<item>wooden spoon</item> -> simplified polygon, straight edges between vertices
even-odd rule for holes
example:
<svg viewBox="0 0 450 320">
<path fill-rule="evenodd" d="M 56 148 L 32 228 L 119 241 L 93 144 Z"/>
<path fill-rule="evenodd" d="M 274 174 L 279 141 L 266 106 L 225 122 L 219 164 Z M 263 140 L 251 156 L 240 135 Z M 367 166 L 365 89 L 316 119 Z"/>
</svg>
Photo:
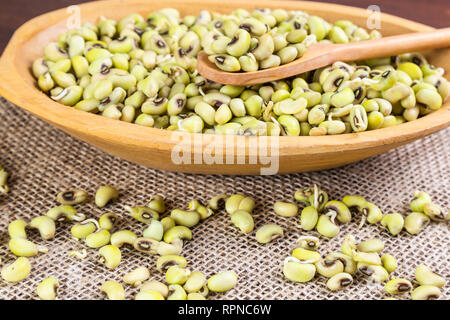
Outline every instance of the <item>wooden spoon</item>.
<svg viewBox="0 0 450 320">
<path fill-rule="evenodd" d="M 444 28 L 432 31 L 415 33 L 386 37 L 374 40 L 370 40 L 345 44 L 339 44 L 317 43 L 310 46 L 302 57 L 287 64 L 272 68 L 251 72 L 240 72 L 236 73 L 226 72 L 219 69 L 213 63 L 208 60 L 208 55 L 204 52 L 199 52 L 197 68 L 201 75 L 208 79 L 222 84 L 237 85 L 250 85 L 268 82 L 293 76 L 329 65 L 337 61 L 356 61 L 374 58 L 384 57 L 404 53 L 431 49 L 442 48 L 450 46 L 450 28 Z"/>
</svg>

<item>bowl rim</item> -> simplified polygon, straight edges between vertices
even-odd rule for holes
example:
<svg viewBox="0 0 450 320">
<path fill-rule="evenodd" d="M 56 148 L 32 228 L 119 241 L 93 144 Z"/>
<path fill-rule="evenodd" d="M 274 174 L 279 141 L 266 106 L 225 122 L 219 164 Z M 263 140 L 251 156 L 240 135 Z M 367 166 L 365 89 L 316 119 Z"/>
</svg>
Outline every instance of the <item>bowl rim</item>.
<svg viewBox="0 0 450 320">
<path fill-rule="evenodd" d="M 34 18 L 23 24 L 12 36 L 0 59 L 0 95 L 15 104 L 61 129 L 103 139 L 111 140 L 123 145 L 139 148 L 144 145 L 150 148 L 155 148 L 163 152 L 170 152 L 179 141 L 173 137 L 173 132 L 165 129 L 150 128 L 106 118 L 102 116 L 82 111 L 57 103 L 24 78 L 16 62 L 21 47 L 38 34 L 54 26 L 68 16 L 65 9 L 59 9 Z M 385 144 L 391 144 L 403 141 L 412 140 L 418 136 L 423 136 L 444 128 L 450 125 L 450 99 L 439 110 L 416 120 L 391 127 L 356 133 L 320 136 L 279 136 L 279 156 L 293 156 L 300 154 L 312 154 L 325 153 L 337 148 L 341 151 L 369 148 Z M 350 12 L 356 16 L 361 16 L 366 11 L 361 8 L 328 3 L 299 1 L 260 1 L 258 5 L 263 6 L 270 2 L 272 7 L 288 7 L 294 5 L 306 10 L 325 5 L 330 10 Z M 388 14 L 382 13 L 380 17 L 384 20 L 399 24 L 406 23 L 409 29 L 419 31 L 431 30 L 435 28 Z M 149 3 L 141 0 L 113 0 L 89 2 L 79 5 L 81 9 L 96 8 L 105 5 L 124 5 L 128 3 Z M 197 134 L 176 132 L 176 137 L 184 137 L 187 141 L 201 140 L 202 150 L 207 147 L 209 139 L 205 139 L 205 134 Z M 206 3 L 210 6 L 214 3 L 220 4 L 221 0 L 166 0 L 167 7 L 176 6 L 177 3 Z M 258 142 L 261 137 L 246 136 L 245 141 L 247 146 Z M 227 0 L 231 3 L 242 4 L 239 0 Z M 214 135 L 216 139 L 225 139 L 226 136 Z M 228 153 L 228 148 L 224 146 L 224 154 Z M 247 148 L 239 145 L 233 149 Z"/>
</svg>

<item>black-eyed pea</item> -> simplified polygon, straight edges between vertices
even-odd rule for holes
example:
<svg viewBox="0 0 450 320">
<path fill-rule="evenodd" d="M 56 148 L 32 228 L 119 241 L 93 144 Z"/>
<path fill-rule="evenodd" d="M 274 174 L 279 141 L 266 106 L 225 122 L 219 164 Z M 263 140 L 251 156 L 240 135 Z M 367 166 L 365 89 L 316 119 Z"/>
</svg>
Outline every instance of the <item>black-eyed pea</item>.
<svg viewBox="0 0 450 320">
<path fill-rule="evenodd" d="M 9 192 L 9 188 L 7 184 L 8 177 L 9 175 L 7 171 L 0 165 L 0 195 L 1 193 L 5 194 Z"/>
<path fill-rule="evenodd" d="M 9 241 L 8 245 L 11 252 L 15 255 L 19 257 L 31 257 L 36 255 L 39 253 L 47 253 L 48 251 L 47 247 L 39 246 L 28 240 L 23 238 L 14 238 Z"/>
<path fill-rule="evenodd" d="M 192 200 L 189 204 L 189 209 L 192 210 L 196 211 L 199 215 L 201 220 L 204 220 L 208 218 L 214 214 L 214 210 L 209 207 L 204 206 L 200 201 L 196 200 Z"/>
<path fill-rule="evenodd" d="M 59 222 L 66 221 L 75 221 L 79 222 L 84 220 L 86 218 L 84 214 L 80 213 L 78 213 L 76 209 L 74 207 L 67 205 L 63 205 L 49 209 L 46 215 L 55 221 Z"/>
<path fill-rule="evenodd" d="M 300 225 L 302 229 L 308 231 L 312 230 L 316 227 L 319 217 L 317 209 L 312 206 L 306 206 L 302 211 L 300 217 Z"/>
<path fill-rule="evenodd" d="M 168 243 L 169 244 L 176 240 L 191 240 L 192 238 L 192 231 L 188 228 L 184 226 L 175 226 L 166 231 L 163 238 L 164 242 Z"/>
<path fill-rule="evenodd" d="M 207 279 L 205 275 L 202 272 L 198 271 L 193 271 L 189 276 L 183 287 L 187 293 L 196 293 L 202 289 L 207 283 Z"/>
<path fill-rule="evenodd" d="M 122 279 L 124 283 L 137 287 L 141 285 L 144 281 L 148 280 L 150 276 L 150 272 L 147 267 L 143 266 L 141 266 L 128 273 L 124 275 Z"/>
<path fill-rule="evenodd" d="M 348 195 L 343 198 L 342 201 L 350 210 L 353 214 L 356 214 L 361 213 L 362 209 L 366 207 L 367 203 L 367 202 L 363 197 L 355 195 Z"/>
<path fill-rule="evenodd" d="M 278 215 L 284 217 L 293 217 L 297 215 L 298 213 L 298 206 L 294 203 L 278 201 L 274 203 L 274 212 Z"/>
<path fill-rule="evenodd" d="M 297 201 L 302 203 L 306 205 L 310 205 L 310 204 L 309 200 L 314 191 L 313 188 L 309 187 L 305 187 L 300 189 L 299 189 L 295 192 L 294 197 Z"/>
<path fill-rule="evenodd" d="M 283 266 L 283 273 L 285 277 L 289 280 L 294 282 L 305 283 L 311 281 L 314 277 L 316 273 L 316 268 L 314 264 L 308 263 L 301 263 L 297 258 L 289 257 L 285 259 Z"/>
<path fill-rule="evenodd" d="M 170 244 L 163 241 L 157 243 L 155 247 L 155 251 L 157 255 L 158 254 L 162 256 L 169 255 L 180 255 L 183 249 L 183 240 L 179 239 L 174 239 Z"/>
<path fill-rule="evenodd" d="M 156 248 L 158 247 L 159 243 L 158 241 L 152 239 L 144 238 L 136 238 L 133 243 L 133 247 L 140 252 L 142 252 L 150 254 L 155 254 L 156 252 Z"/>
<path fill-rule="evenodd" d="M 394 272 L 397 268 L 397 260 L 392 255 L 388 254 L 385 254 L 381 256 L 381 258 L 382 266 L 385 268 L 388 273 L 390 273 Z"/>
<path fill-rule="evenodd" d="M 85 242 L 88 247 L 93 248 L 100 248 L 110 243 L 110 232 L 106 230 L 99 230 L 95 232 L 90 234 L 85 238 Z"/>
<path fill-rule="evenodd" d="M 292 256 L 299 260 L 300 262 L 305 263 L 315 263 L 321 260 L 321 255 L 317 252 L 301 248 L 295 248 L 292 253 Z"/>
<path fill-rule="evenodd" d="M 162 223 L 164 233 L 165 233 L 170 229 L 174 227 L 176 225 L 174 220 L 170 217 L 163 217 L 165 218 L 161 219 L 161 225 Z"/>
<path fill-rule="evenodd" d="M 134 219 L 143 223 L 150 224 L 153 220 L 157 220 L 159 219 L 159 215 L 157 211 L 150 209 L 152 208 L 142 206 L 132 207 L 128 206 L 124 206 L 124 207 L 130 214 Z"/>
<path fill-rule="evenodd" d="M 183 288 L 182 286 L 175 284 L 177 285 L 169 285 L 168 289 L 169 289 L 167 300 L 187 300 L 187 294 Z"/>
<path fill-rule="evenodd" d="M 57 201 L 62 205 L 73 205 L 83 203 L 87 198 L 87 194 L 85 191 L 81 190 L 67 190 L 59 193 L 58 193 L 57 197 Z"/>
<path fill-rule="evenodd" d="M 243 210 L 249 213 L 250 213 L 254 210 L 255 204 L 253 199 L 240 194 L 236 194 L 231 196 L 226 200 L 225 204 L 225 208 L 228 213 L 231 214 L 238 210 Z"/>
<path fill-rule="evenodd" d="M 95 197 L 95 204 L 99 207 L 101 208 L 105 206 L 110 202 L 117 199 L 119 195 L 119 193 L 117 189 L 111 186 L 101 186 L 97 191 Z"/>
<path fill-rule="evenodd" d="M 430 285 L 421 285 L 412 291 L 411 295 L 411 299 L 414 300 L 432 300 L 439 299 L 441 293 L 438 287 Z"/>
<path fill-rule="evenodd" d="M 47 216 L 41 216 L 35 218 L 31 220 L 30 225 L 30 227 L 39 230 L 40 235 L 42 239 L 46 240 L 50 240 L 51 239 L 55 236 L 56 228 L 54 220 L 50 218 Z"/>
<path fill-rule="evenodd" d="M 141 289 L 139 293 L 135 296 L 135 300 L 165 300 L 164 297 L 160 292 L 156 291 L 147 290 Z"/>
<path fill-rule="evenodd" d="M 323 276 L 327 278 L 330 278 L 335 275 L 344 271 L 344 267 L 343 263 L 339 260 L 333 260 L 321 259 L 321 260 L 315 263 L 315 265 L 317 272 L 318 273 Z"/>
<path fill-rule="evenodd" d="M 207 285 L 209 290 L 213 292 L 219 292 L 217 293 L 225 292 L 229 290 L 230 290 L 236 286 L 238 279 L 238 278 L 237 274 L 233 271 L 223 271 L 211 276 L 208 280 Z"/>
<path fill-rule="evenodd" d="M 404 220 L 402 216 L 398 213 L 392 213 L 384 216 L 381 221 L 381 225 L 386 228 L 388 232 L 395 236 L 396 235 L 400 233 L 404 226 Z"/>
<path fill-rule="evenodd" d="M 299 247 L 304 249 L 311 250 L 317 250 L 319 246 L 320 242 L 319 238 L 318 238 L 314 236 L 300 236 L 296 243 Z"/>
<path fill-rule="evenodd" d="M 379 208 L 379 207 L 374 204 L 370 202 L 366 202 L 366 204 L 364 208 L 363 207 L 361 212 L 369 223 L 371 224 L 375 224 L 381 221 L 383 217 L 382 211 Z"/>
<path fill-rule="evenodd" d="M 165 298 L 168 296 L 169 292 L 167 285 L 159 281 L 153 280 L 147 282 L 142 285 L 141 290 L 149 291 L 153 291 L 158 292 Z"/>
<path fill-rule="evenodd" d="M 165 204 L 164 199 L 162 196 L 156 195 L 155 196 L 154 195 L 146 206 L 160 214 L 161 214 L 165 212 L 166 208 Z"/>
<path fill-rule="evenodd" d="M 105 293 L 106 294 L 108 299 L 111 300 L 125 300 L 125 291 L 121 284 L 115 281 L 106 281 L 101 287 L 101 292 Z"/>
<path fill-rule="evenodd" d="M 353 255 L 353 251 L 356 250 L 356 241 L 353 235 L 347 235 L 341 245 L 341 249 L 342 253 L 348 256 L 352 257 Z"/>
<path fill-rule="evenodd" d="M 353 278 L 351 274 L 344 272 L 335 275 L 328 279 L 326 285 L 329 290 L 334 291 L 341 290 L 349 286 L 353 283 Z"/>
<path fill-rule="evenodd" d="M 381 259 L 378 253 L 374 252 L 369 252 L 371 253 L 359 251 L 354 250 L 353 253 L 352 257 L 355 262 L 360 262 L 369 264 L 374 265 L 382 265 Z"/>
<path fill-rule="evenodd" d="M 428 216 L 429 216 L 431 220 L 440 222 L 444 221 L 448 219 L 448 212 L 445 211 L 442 207 L 437 204 L 431 202 L 424 204 L 424 213 Z"/>
<path fill-rule="evenodd" d="M 157 241 L 161 241 L 163 237 L 164 233 L 164 228 L 161 222 L 157 220 L 153 220 L 150 224 L 143 232 L 143 237 L 146 238 L 152 239 Z"/>
<path fill-rule="evenodd" d="M 352 257 L 347 255 L 340 252 L 330 252 L 325 258 L 326 261 L 338 260 L 343 264 L 344 268 L 344 272 L 354 275 L 357 269 L 357 264 L 353 259 Z"/>
<path fill-rule="evenodd" d="M 419 212 L 413 212 L 407 216 L 404 221 L 404 227 L 407 232 L 414 235 L 420 233 L 425 226 L 430 223 L 430 219 L 426 214 Z"/>
<path fill-rule="evenodd" d="M 119 248 L 126 244 L 133 246 L 133 245 L 138 237 L 137 236 L 134 232 L 127 230 L 121 230 L 116 232 L 111 235 L 110 240 L 111 244 Z"/>
<path fill-rule="evenodd" d="M 252 232 L 254 228 L 254 222 L 253 218 L 249 212 L 242 210 L 238 210 L 231 214 L 231 220 L 234 225 L 244 234 Z"/>
<path fill-rule="evenodd" d="M 22 238 L 26 239 L 27 237 L 26 231 L 27 223 L 23 220 L 18 219 L 11 222 L 8 226 L 8 233 L 11 239 L 14 238 Z"/>
<path fill-rule="evenodd" d="M 28 258 L 24 257 L 18 257 L 15 261 L 8 265 L 3 266 L 1 271 L 1 275 L 2 279 L 8 282 L 12 283 L 21 281 L 29 275 L 31 271 L 31 264 Z"/>
<path fill-rule="evenodd" d="M 404 279 L 394 278 L 396 279 L 392 279 L 385 284 L 385 291 L 390 294 L 402 294 L 411 291 L 413 287 L 410 281 Z"/>
<path fill-rule="evenodd" d="M 56 299 L 57 291 L 58 287 L 59 289 L 59 283 L 57 279 L 53 277 L 49 277 L 40 282 L 36 290 L 36 292 L 38 296 L 41 300 L 54 300 Z"/>
<path fill-rule="evenodd" d="M 384 267 L 376 265 L 371 265 L 366 263 L 358 262 L 357 265 L 357 270 L 361 273 L 367 276 L 371 279 L 377 282 L 384 282 L 389 279 L 389 274 L 387 270 Z"/>
<path fill-rule="evenodd" d="M 158 258 L 156 265 L 157 270 L 164 272 L 170 267 L 173 266 L 177 266 L 181 268 L 185 268 L 187 265 L 187 261 L 184 257 L 176 255 L 165 255 Z"/>
<path fill-rule="evenodd" d="M 441 288 L 445 285 L 446 281 L 446 279 L 432 271 L 428 266 L 424 265 L 419 265 L 416 269 L 415 273 L 415 277 L 418 282 L 422 285 L 428 285 L 435 286 L 439 288 Z"/>
<path fill-rule="evenodd" d="M 226 194 L 219 194 L 210 199 L 208 203 L 208 207 L 216 211 L 219 210 L 223 210 L 221 209 L 225 208 L 225 202 L 228 197 Z"/>
<path fill-rule="evenodd" d="M 99 227 L 100 229 L 104 229 L 110 231 L 111 231 L 118 219 L 118 216 L 114 213 L 105 213 L 100 217 L 98 221 Z"/>
<path fill-rule="evenodd" d="M 200 215 L 195 211 L 188 211 L 179 209 L 175 209 L 171 211 L 170 217 L 174 220 L 177 225 L 187 227 L 187 228 L 191 228 L 198 224 L 200 220 Z"/>
<path fill-rule="evenodd" d="M 187 300 L 206 300 L 206 299 L 202 294 L 195 292 L 193 293 L 189 293 L 187 296 Z"/>
<path fill-rule="evenodd" d="M 317 209 L 318 212 L 322 212 L 325 206 L 328 201 L 328 194 L 324 191 L 319 189 L 317 185 L 315 184 L 312 189 L 312 194 L 310 195 L 308 200 L 311 205 L 312 206 Z"/>
<path fill-rule="evenodd" d="M 181 285 L 185 284 L 189 277 L 191 273 L 188 269 L 180 267 L 176 265 L 175 265 L 168 268 L 165 275 L 166 282 L 171 285 L 172 285 L 176 284 Z"/>
<path fill-rule="evenodd" d="M 417 191 L 414 193 L 414 197 L 412 201 L 410 202 L 410 206 L 413 212 L 424 212 L 424 204 L 432 202 L 432 200 L 429 194 L 423 191 Z"/>
<path fill-rule="evenodd" d="M 337 236 L 340 230 L 339 226 L 334 223 L 334 219 L 335 215 L 330 217 L 331 216 L 325 215 L 321 215 L 318 220 L 316 227 L 317 232 L 326 237 L 331 238 Z"/>
<path fill-rule="evenodd" d="M 384 242 L 378 239 L 369 239 L 359 243 L 356 248 L 360 251 L 368 253 L 376 253 L 381 252 L 384 248 Z"/>
<path fill-rule="evenodd" d="M 105 264 L 106 267 L 110 269 L 114 269 L 120 264 L 121 260 L 121 252 L 119 248 L 113 245 L 105 245 L 99 249 L 98 253 L 101 257 L 98 262 Z"/>
<path fill-rule="evenodd" d="M 274 224 L 267 224 L 257 229 L 255 237 L 257 241 L 258 242 L 262 244 L 266 244 L 270 242 L 283 236 L 284 232 L 282 228 L 278 225 Z"/>
<path fill-rule="evenodd" d="M 352 216 L 350 210 L 343 202 L 334 200 L 333 201 L 329 201 L 325 204 L 323 213 L 326 214 L 333 212 L 337 215 L 336 216 L 337 220 L 341 223 L 346 223 L 350 222 Z"/>
</svg>

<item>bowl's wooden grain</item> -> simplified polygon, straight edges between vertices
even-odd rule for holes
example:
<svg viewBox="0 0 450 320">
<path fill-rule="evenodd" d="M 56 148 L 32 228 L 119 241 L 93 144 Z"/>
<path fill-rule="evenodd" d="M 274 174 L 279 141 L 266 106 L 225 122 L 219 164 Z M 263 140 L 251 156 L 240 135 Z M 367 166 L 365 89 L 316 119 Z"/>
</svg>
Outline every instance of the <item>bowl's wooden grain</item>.
<svg viewBox="0 0 450 320">
<path fill-rule="evenodd" d="M 43 47 L 66 29 L 67 11 L 63 9 L 48 13 L 31 20 L 17 30 L 0 59 L 0 94 L 7 99 L 66 132 L 107 152 L 144 166 L 173 171 L 212 174 L 260 174 L 260 168 L 267 165 L 255 164 L 234 164 L 221 165 L 191 164 L 176 165 L 171 159 L 172 149 L 178 142 L 169 131 L 143 127 L 105 118 L 101 116 L 80 111 L 56 103 L 37 89 L 30 68 L 33 61 L 43 54 Z M 317 170 L 340 166 L 372 156 L 407 143 L 449 126 L 450 122 L 450 100 L 440 110 L 415 121 L 388 128 L 365 132 L 333 136 L 315 137 L 279 137 L 279 172 L 284 173 Z M 173 7 L 179 9 L 182 15 L 195 14 L 204 8 L 225 13 L 239 7 L 250 9 L 259 7 L 297 9 L 321 16 L 330 21 L 341 19 L 348 19 L 364 27 L 368 16 L 367 10 L 344 6 L 311 2 L 265 1 L 249 2 L 229 0 L 224 2 L 219 0 L 162 0 L 158 1 L 138 0 L 115 0 L 94 2 L 80 5 L 82 21 L 96 22 L 100 14 L 117 20 L 129 13 L 138 12 L 145 15 L 154 10 L 166 7 Z M 431 27 L 382 13 L 382 34 L 391 35 L 432 29 Z M 431 52 L 426 55 L 432 64 L 443 67 L 448 72 L 450 68 L 450 48 Z M 247 146 L 257 143 L 258 137 L 244 137 Z M 242 142 L 234 148 L 234 153 L 246 147 Z M 201 137 L 203 135 L 177 134 L 187 138 Z M 233 150 L 228 147 L 223 147 L 222 154 L 230 154 Z M 201 144 L 202 151 L 209 144 L 205 139 Z M 193 151 L 191 160 L 199 153 Z M 226 137 L 219 137 L 225 141 Z"/>
</svg>

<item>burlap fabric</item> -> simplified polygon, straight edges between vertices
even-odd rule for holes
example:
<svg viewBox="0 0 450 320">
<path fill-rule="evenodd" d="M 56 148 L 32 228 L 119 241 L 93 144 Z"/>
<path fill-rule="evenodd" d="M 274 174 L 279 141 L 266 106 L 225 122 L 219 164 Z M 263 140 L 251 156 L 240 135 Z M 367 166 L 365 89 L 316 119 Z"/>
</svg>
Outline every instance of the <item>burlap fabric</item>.
<svg viewBox="0 0 450 320">
<path fill-rule="evenodd" d="M 12 191 L 6 196 L 0 196 L 0 254 L 2 266 L 15 258 L 7 249 L 7 226 L 10 220 L 19 218 L 27 220 L 43 214 L 56 203 L 56 194 L 66 188 L 79 188 L 87 190 L 91 196 L 89 203 L 78 208 L 89 217 L 99 217 L 103 212 L 114 211 L 123 217 L 118 228 L 142 232 L 143 226 L 127 216 L 123 205 L 144 205 L 153 193 L 166 196 L 169 209 L 176 207 L 186 208 L 190 199 L 208 200 L 212 195 L 220 193 L 244 193 L 255 198 L 257 205 L 254 214 L 256 227 L 271 222 L 282 225 L 287 234 L 279 241 L 262 246 L 255 242 L 254 233 L 244 237 L 236 231 L 225 212 L 218 213 L 193 229 L 194 239 L 186 244 L 183 254 L 188 260 L 191 270 L 200 270 L 209 275 L 225 269 L 234 270 L 239 276 L 238 286 L 225 294 L 210 295 L 214 299 L 381 299 L 385 296 L 382 284 L 375 285 L 358 276 L 354 285 L 343 291 L 332 293 L 325 286 L 326 279 L 319 277 L 308 284 L 296 284 L 283 279 L 281 268 L 283 261 L 290 253 L 299 235 L 295 218 L 280 218 L 273 213 L 273 203 L 277 200 L 292 200 L 296 188 L 317 183 L 334 199 L 339 199 L 348 194 L 360 194 L 379 205 L 385 213 L 394 211 L 407 214 L 409 200 L 416 189 L 426 189 L 437 202 L 446 208 L 450 208 L 450 143 L 450 128 L 411 144 L 372 158 L 340 168 L 326 171 L 276 176 L 203 176 L 159 171 L 139 166 L 107 154 L 73 138 L 37 119 L 1 98 L 0 103 L 0 163 L 12 174 L 9 183 Z M 156 257 L 140 253 L 126 247 L 122 248 L 122 263 L 116 270 L 110 270 L 98 263 L 96 250 L 88 249 L 88 257 L 82 261 L 67 257 L 70 251 L 85 247 L 70 237 L 70 224 L 59 224 L 55 240 L 43 242 L 35 232 L 29 233 L 31 240 L 49 247 L 49 253 L 32 257 L 32 274 L 19 284 L 8 284 L 1 279 L 0 299 L 36 299 L 35 289 L 41 280 L 50 276 L 56 276 L 62 285 L 58 294 L 61 299 L 104 299 L 99 289 L 105 280 L 120 280 L 124 274 L 143 264 L 151 268 L 151 279 L 163 280 L 163 276 L 155 268 Z M 345 235 L 351 233 L 359 240 L 375 237 L 383 239 L 386 243 L 384 252 L 392 254 L 398 259 L 399 267 L 392 277 L 404 277 L 414 282 L 414 269 L 423 262 L 445 276 L 449 276 L 449 255 L 450 231 L 445 223 L 433 223 L 417 236 L 412 236 L 404 231 L 397 237 L 389 236 L 380 225 L 367 225 L 361 229 L 357 228 L 361 217 L 355 217 L 352 222 L 342 227 L 340 235 L 332 240 L 321 238 L 320 252 L 324 255 L 339 248 Z M 112 184 L 120 190 L 120 200 L 104 209 L 95 208 L 92 199 L 96 189 L 101 184 Z M 127 298 L 132 298 L 139 290 L 126 285 Z M 443 288 L 441 300 L 449 297 L 449 285 Z M 303 234 L 318 235 L 314 231 Z"/>
</svg>

